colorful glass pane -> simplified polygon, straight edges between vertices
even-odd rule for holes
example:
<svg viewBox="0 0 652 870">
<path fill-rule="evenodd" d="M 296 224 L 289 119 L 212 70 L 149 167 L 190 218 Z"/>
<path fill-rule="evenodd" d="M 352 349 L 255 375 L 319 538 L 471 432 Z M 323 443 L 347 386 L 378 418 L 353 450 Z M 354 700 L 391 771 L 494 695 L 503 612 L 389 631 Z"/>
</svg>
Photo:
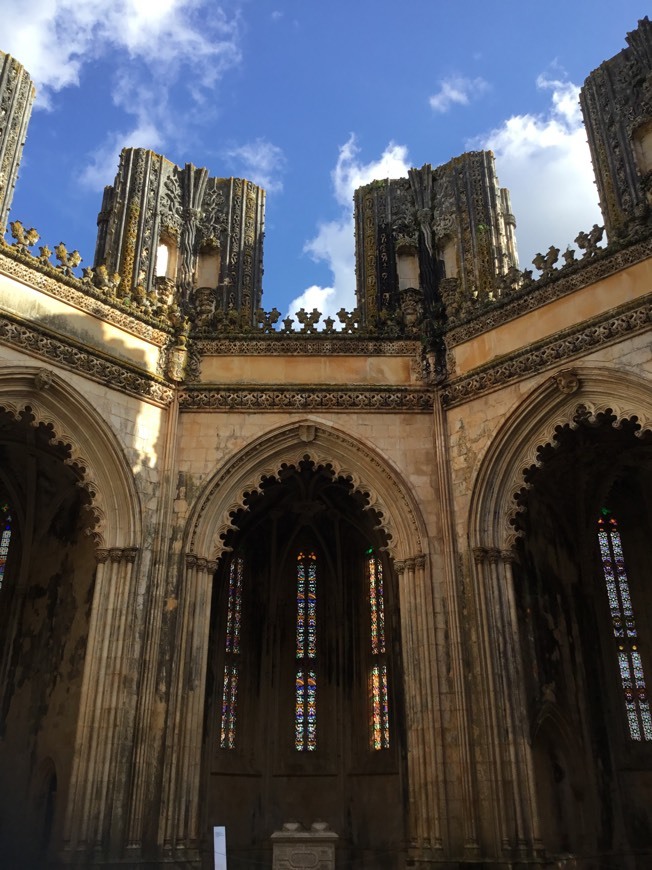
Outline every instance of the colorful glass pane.
<svg viewBox="0 0 652 870">
<path fill-rule="evenodd" d="M 371 723 L 371 746 L 373 750 L 389 749 L 390 741 L 388 699 L 388 682 L 386 664 L 372 666 L 370 677 L 370 700 L 372 712 Z"/>
<path fill-rule="evenodd" d="M 229 578 L 229 586 L 227 610 L 227 621 L 225 647 L 227 653 L 240 654 L 240 640 L 241 618 L 243 561 L 242 557 L 236 557 L 231 562 Z"/>
<path fill-rule="evenodd" d="M 235 749 L 237 706 L 238 674 L 238 665 L 235 663 L 226 663 L 224 671 L 223 694 L 222 709 L 220 746 L 224 749 Z"/>
<path fill-rule="evenodd" d="M 304 666 L 297 671 L 295 679 L 295 749 L 299 751 L 314 751 L 317 745 L 317 677 L 313 662 L 317 656 L 317 562 L 315 553 L 306 554 L 302 552 L 297 556 L 297 606 L 296 629 L 296 658 L 302 661 Z M 314 667 L 308 669 L 309 661 Z"/>
<path fill-rule="evenodd" d="M 385 653 L 385 619 L 382 563 L 372 554 L 367 561 L 367 569 L 369 585 L 369 597 L 371 628 L 371 648 L 372 654 Z"/>
<path fill-rule="evenodd" d="M 0 506 L 0 527 L 2 530 L 0 534 L 0 590 L 2 586 L 11 537 L 12 529 L 12 523 L 9 506 L 6 502 Z"/>
<path fill-rule="evenodd" d="M 637 632 L 621 540 L 616 519 L 604 508 L 598 523 L 598 539 L 614 637 L 618 645 L 618 663 L 630 736 L 635 741 L 652 740 L 652 722 L 642 661 L 637 645 Z"/>
</svg>

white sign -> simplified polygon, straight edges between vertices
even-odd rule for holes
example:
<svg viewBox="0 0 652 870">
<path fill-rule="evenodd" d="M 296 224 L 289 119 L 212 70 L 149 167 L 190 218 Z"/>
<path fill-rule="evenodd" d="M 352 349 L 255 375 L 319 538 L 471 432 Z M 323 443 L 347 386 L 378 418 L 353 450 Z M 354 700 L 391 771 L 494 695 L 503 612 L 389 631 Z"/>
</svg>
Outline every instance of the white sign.
<svg viewBox="0 0 652 870">
<path fill-rule="evenodd" d="M 214 862 L 215 870 L 227 870 L 226 845 L 226 832 L 224 826 L 216 826 L 213 828 L 214 836 Z"/>
</svg>

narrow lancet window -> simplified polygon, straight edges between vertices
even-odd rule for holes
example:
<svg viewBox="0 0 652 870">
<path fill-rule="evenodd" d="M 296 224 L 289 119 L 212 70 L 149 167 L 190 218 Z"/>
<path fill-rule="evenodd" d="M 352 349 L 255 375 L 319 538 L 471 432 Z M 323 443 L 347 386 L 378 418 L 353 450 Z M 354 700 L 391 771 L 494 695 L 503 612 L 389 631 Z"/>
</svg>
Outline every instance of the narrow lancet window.
<svg viewBox="0 0 652 870">
<path fill-rule="evenodd" d="M 236 744 L 237 706 L 238 678 L 239 668 L 243 570 L 243 558 L 235 557 L 230 564 L 225 647 L 225 653 L 220 740 L 220 748 L 225 749 L 234 749 Z"/>
<path fill-rule="evenodd" d="M 390 743 L 388 680 L 386 658 L 384 586 L 382 562 L 371 550 L 366 553 L 366 567 L 370 621 L 370 649 L 372 662 L 369 674 L 369 689 L 371 748 L 375 750 L 389 749 Z"/>
<path fill-rule="evenodd" d="M 1 531 L 0 536 L 0 589 L 2 589 L 8 553 L 12 532 L 12 520 L 8 503 L 5 502 L 0 505 L 0 527 Z"/>
<path fill-rule="evenodd" d="M 625 707 L 631 739 L 637 741 L 652 741 L 652 717 L 638 641 L 637 629 L 632 605 L 621 540 L 616 519 L 605 507 L 598 521 L 598 538 L 604 577 L 609 603 L 612 626 L 617 649 L 618 662 Z"/>
<path fill-rule="evenodd" d="M 300 751 L 314 751 L 317 746 L 317 674 L 316 670 L 317 646 L 317 562 L 315 553 L 304 554 L 302 551 L 297 558 L 297 606 L 296 629 L 296 658 L 298 666 L 295 679 L 295 750 Z"/>
</svg>

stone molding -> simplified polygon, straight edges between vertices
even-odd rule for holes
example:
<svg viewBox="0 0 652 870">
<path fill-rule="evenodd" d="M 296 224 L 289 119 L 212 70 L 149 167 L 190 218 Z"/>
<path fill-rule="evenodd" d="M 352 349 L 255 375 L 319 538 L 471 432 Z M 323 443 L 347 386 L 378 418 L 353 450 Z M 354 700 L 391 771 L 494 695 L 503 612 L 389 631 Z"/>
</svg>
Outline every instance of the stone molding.
<svg viewBox="0 0 652 870">
<path fill-rule="evenodd" d="M 623 336 L 635 334 L 647 328 L 652 320 L 652 300 L 649 295 L 642 304 L 640 299 L 579 325 L 571 327 L 548 338 L 485 365 L 458 379 L 449 382 L 442 390 L 442 401 L 445 408 L 450 408 L 518 379 L 528 377 L 568 359 L 579 356 L 618 340 Z"/>
<path fill-rule="evenodd" d="M 398 412 L 430 412 L 434 404 L 434 391 L 425 389 L 375 388 L 319 387 L 237 387 L 203 386 L 182 389 L 179 394 L 180 409 L 187 411 L 238 411 L 304 411 L 308 410 Z"/>
<path fill-rule="evenodd" d="M 541 278 L 514 294 L 501 297 L 480 310 L 474 315 L 473 319 L 448 331 L 446 337 L 447 347 L 452 348 L 496 327 L 635 264 L 652 256 L 652 237 L 613 252 L 608 248 L 587 262 L 581 260 L 545 278 Z"/>
<path fill-rule="evenodd" d="M 55 277 L 47 273 L 54 271 L 55 267 L 41 264 L 38 259 L 28 254 L 22 254 L 9 245 L 3 245 L 0 240 L 0 272 L 52 297 L 72 305 L 76 308 L 121 328 L 138 337 L 161 347 L 170 339 L 170 333 L 141 320 L 132 314 L 106 303 L 93 295 L 100 292 L 91 283 L 75 277 L 69 277 L 58 273 Z"/>
<path fill-rule="evenodd" d="M 33 356 L 50 361 L 101 383 L 107 383 L 114 389 L 121 390 L 159 405 L 167 405 L 173 400 L 174 390 L 152 376 L 133 370 L 128 364 L 104 357 L 98 351 L 92 352 L 86 347 L 71 340 L 55 336 L 43 328 L 19 322 L 6 313 L 0 316 L 0 339 L 4 340 L 7 344 Z"/>
</svg>

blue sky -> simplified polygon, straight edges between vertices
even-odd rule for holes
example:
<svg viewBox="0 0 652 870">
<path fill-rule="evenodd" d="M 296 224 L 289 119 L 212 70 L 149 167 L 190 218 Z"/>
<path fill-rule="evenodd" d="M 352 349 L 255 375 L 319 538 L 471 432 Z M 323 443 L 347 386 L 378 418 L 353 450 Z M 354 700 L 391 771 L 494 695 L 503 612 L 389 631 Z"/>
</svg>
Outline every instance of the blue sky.
<svg viewBox="0 0 652 870">
<path fill-rule="evenodd" d="M 466 150 L 489 147 L 495 150 L 500 183 L 511 188 L 521 266 L 527 267 L 537 250 L 566 245 L 600 218 L 576 91 L 590 71 L 625 46 L 625 35 L 648 10 L 642 0 L 604 0 L 536 3 L 525 0 L 468 0 L 464 4 L 441 0 L 332 0 L 320 3 L 309 0 L 32 0 L 27 10 L 2 13 L 0 48 L 14 55 L 30 72 L 39 90 L 11 215 L 36 228 L 50 247 L 61 241 L 80 250 L 86 266 L 91 264 L 102 188 L 113 181 L 121 146 L 149 146 L 179 164 L 207 165 L 212 175 L 242 175 L 267 188 L 264 306 L 294 311 L 301 304 L 328 312 L 354 305 L 352 191 L 375 177 L 400 176 L 412 165 L 439 164 Z"/>
</svg>

